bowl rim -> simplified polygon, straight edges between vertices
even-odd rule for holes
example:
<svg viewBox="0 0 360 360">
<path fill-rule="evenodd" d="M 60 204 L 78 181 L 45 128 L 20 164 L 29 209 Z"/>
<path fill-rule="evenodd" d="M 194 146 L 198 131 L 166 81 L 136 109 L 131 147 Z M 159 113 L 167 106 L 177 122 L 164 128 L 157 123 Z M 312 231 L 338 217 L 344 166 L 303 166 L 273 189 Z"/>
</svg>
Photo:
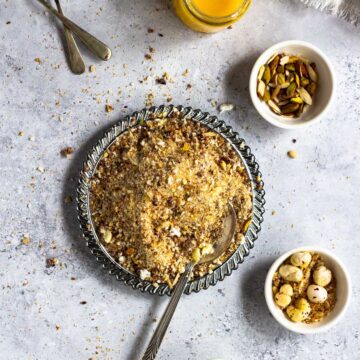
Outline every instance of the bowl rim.
<svg viewBox="0 0 360 360">
<path fill-rule="evenodd" d="M 345 314 L 351 298 L 351 283 L 350 276 L 343 262 L 331 251 L 323 247 L 307 245 L 289 250 L 278 257 L 271 265 L 267 273 L 264 286 L 264 292 L 266 303 L 270 312 L 278 323 L 290 331 L 302 334 L 313 334 L 326 331 L 337 324 Z M 282 262 L 295 253 L 302 251 L 309 251 L 323 254 L 339 266 L 344 275 L 345 283 L 345 300 L 344 304 L 333 319 L 323 324 L 319 322 L 317 327 L 299 327 L 297 323 L 292 322 L 285 317 L 279 310 L 274 301 L 272 289 L 272 279 L 275 272 Z"/>
<path fill-rule="evenodd" d="M 150 282 L 146 280 L 141 280 L 139 276 L 130 272 L 124 268 L 113 259 L 99 240 L 91 217 L 89 200 L 90 186 L 90 180 L 95 171 L 102 155 L 123 132 L 130 128 L 138 126 L 149 120 L 158 117 L 168 118 L 175 112 L 180 112 L 184 118 L 198 122 L 222 136 L 233 148 L 241 159 L 247 171 L 252 188 L 253 206 L 252 220 L 245 234 L 245 240 L 224 263 L 215 268 L 212 272 L 188 282 L 184 292 L 188 294 L 202 290 L 214 285 L 232 273 L 249 253 L 261 229 L 263 219 L 265 199 L 264 185 L 258 163 L 243 139 L 232 128 L 223 121 L 208 113 L 188 107 L 169 105 L 162 105 L 157 107 L 145 108 L 121 119 L 107 130 L 90 150 L 83 164 L 82 170 L 80 171 L 76 197 L 79 225 L 88 247 L 97 260 L 108 273 L 115 276 L 117 280 L 121 281 L 135 289 L 152 294 L 171 295 L 172 289 L 166 284 L 160 284 L 156 287 Z"/>
<path fill-rule="evenodd" d="M 329 59 L 324 52 L 314 45 L 308 42 L 300 40 L 287 40 L 275 44 L 263 51 L 256 60 L 252 68 L 249 81 L 249 91 L 252 103 L 259 115 L 265 120 L 275 126 L 284 129 L 293 129 L 304 128 L 317 122 L 327 114 L 335 96 L 336 89 L 335 72 Z M 291 123 L 285 124 L 280 121 L 282 117 L 279 115 L 274 114 L 275 118 L 269 116 L 261 109 L 260 104 L 261 100 L 258 98 L 256 88 L 257 80 L 256 82 L 258 70 L 264 62 L 264 57 L 266 62 L 268 58 L 267 54 L 278 52 L 282 48 L 293 45 L 300 46 L 309 49 L 318 55 L 322 59 L 328 70 L 330 75 L 328 81 L 328 85 L 331 86 L 331 93 L 323 109 L 319 114 L 308 120 L 297 123 Z"/>
</svg>

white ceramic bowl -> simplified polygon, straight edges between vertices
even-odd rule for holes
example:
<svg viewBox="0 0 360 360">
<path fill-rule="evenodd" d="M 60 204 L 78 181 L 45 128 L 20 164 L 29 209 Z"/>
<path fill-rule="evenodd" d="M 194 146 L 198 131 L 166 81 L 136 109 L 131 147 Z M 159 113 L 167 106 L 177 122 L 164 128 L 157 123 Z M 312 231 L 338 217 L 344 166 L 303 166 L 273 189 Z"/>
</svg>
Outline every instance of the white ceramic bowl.
<svg viewBox="0 0 360 360">
<path fill-rule="evenodd" d="M 325 115 L 334 96 L 335 86 L 334 72 L 330 63 L 326 55 L 320 50 L 312 44 L 302 41 L 290 40 L 273 45 L 260 55 L 253 67 L 250 78 L 249 87 L 250 95 L 254 106 L 260 115 L 268 122 L 275 126 L 286 129 L 294 129 L 312 124 L 317 121 Z M 266 63 L 271 56 L 276 53 L 282 53 L 284 52 L 301 56 L 316 64 L 316 69 L 319 76 L 319 85 L 315 95 L 313 105 L 310 106 L 307 111 L 298 118 L 290 119 L 276 114 L 271 111 L 266 103 L 259 99 L 257 92 L 257 77 L 260 66 Z"/>
<path fill-rule="evenodd" d="M 331 252 L 325 249 L 311 246 L 302 247 L 294 249 L 285 253 L 278 258 L 269 269 L 265 282 L 265 290 L 264 288 L 266 302 L 269 309 L 274 318 L 284 327 L 294 332 L 305 334 L 311 334 L 325 331 L 336 324 L 344 314 L 348 306 L 351 292 L 351 285 L 349 276 L 344 264 Z M 309 251 L 319 253 L 324 260 L 326 265 L 332 272 L 337 282 L 337 301 L 334 308 L 322 321 L 313 324 L 297 323 L 290 321 L 280 308 L 276 304 L 273 297 L 272 284 L 273 275 L 282 263 L 293 254 L 300 251 Z"/>
</svg>

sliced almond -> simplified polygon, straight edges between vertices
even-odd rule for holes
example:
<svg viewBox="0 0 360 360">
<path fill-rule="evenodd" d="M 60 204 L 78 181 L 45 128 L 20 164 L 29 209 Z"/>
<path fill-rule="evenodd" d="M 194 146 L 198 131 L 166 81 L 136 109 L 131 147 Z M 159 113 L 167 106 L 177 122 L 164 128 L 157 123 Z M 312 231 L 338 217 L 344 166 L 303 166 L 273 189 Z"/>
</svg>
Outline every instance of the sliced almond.
<svg viewBox="0 0 360 360">
<path fill-rule="evenodd" d="M 265 83 L 262 81 L 261 80 L 258 84 L 257 90 L 258 94 L 261 98 L 263 98 L 265 91 Z"/>
<path fill-rule="evenodd" d="M 276 53 L 272 55 L 267 62 L 267 64 L 269 64 L 273 61 L 276 56 L 278 56 L 278 54 Z"/>
<path fill-rule="evenodd" d="M 312 67 L 308 64 L 306 65 L 308 73 L 312 81 L 316 82 L 318 81 L 318 77 L 317 74 Z"/>
<path fill-rule="evenodd" d="M 279 107 L 276 105 L 274 101 L 270 100 L 269 99 L 268 104 L 271 109 L 272 110 L 276 113 L 281 115 L 281 111 Z"/>
<path fill-rule="evenodd" d="M 262 78 L 265 70 L 265 66 L 263 65 L 262 64 L 259 70 L 257 80 L 260 81 L 261 81 Z"/>
<path fill-rule="evenodd" d="M 281 58 L 280 61 L 280 65 L 282 65 L 282 66 L 288 63 L 290 59 L 290 56 L 285 56 Z"/>
<path fill-rule="evenodd" d="M 285 88 L 289 87 L 290 83 L 288 82 L 286 82 L 280 85 L 281 87 L 281 89 L 287 89 Z"/>
<path fill-rule="evenodd" d="M 306 104 L 311 105 L 312 105 L 312 99 L 309 93 L 303 88 L 300 88 L 297 90 L 301 98 Z"/>
</svg>

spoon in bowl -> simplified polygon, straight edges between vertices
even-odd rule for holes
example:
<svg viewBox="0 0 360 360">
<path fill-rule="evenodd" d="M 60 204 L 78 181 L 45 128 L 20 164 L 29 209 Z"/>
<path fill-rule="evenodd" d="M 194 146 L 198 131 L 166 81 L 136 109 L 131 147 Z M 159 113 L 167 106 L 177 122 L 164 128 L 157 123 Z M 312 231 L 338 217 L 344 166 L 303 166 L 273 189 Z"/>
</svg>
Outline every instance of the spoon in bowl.
<svg viewBox="0 0 360 360">
<path fill-rule="evenodd" d="M 232 204 L 228 202 L 229 213 L 224 220 L 224 226 L 222 236 L 215 243 L 213 247 L 214 251 L 208 254 L 202 256 L 198 262 L 191 262 L 186 265 L 185 270 L 181 275 L 177 283 L 174 288 L 173 293 L 164 313 L 163 314 L 144 354 L 141 360 L 151 360 L 155 359 L 157 353 L 167 329 L 175 311 L 180 298 L 184 291 L 191 274 L 195 266 L 201 264 L 213 261 L 223 254 L 228 248 L 235 233 L 236 225 L 236 214 Z"/>
</svg>

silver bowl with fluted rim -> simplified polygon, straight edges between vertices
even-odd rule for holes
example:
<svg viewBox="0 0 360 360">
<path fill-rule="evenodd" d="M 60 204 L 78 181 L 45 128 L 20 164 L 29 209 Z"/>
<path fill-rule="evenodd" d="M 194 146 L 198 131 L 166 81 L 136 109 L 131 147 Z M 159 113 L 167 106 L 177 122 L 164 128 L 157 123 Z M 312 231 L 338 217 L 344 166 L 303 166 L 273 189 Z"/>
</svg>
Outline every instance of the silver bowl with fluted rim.
<svg viewBox="0 0 360 360">
<path fill-rule="evenodd" d="M 149 281 L 140 279 L 138 275 L 131 273 L 116 262 L 99 240 L 92 221 L 89 198 L 90 194 L 90 181 L 104 152 L 111 146 L 117 137 L 130 128 L 157 117 L 170 117 L 175 108 L 184 118 L 198 122 L 217 133 L 229 142 L 244 164 L 251 182 L 253 206 L 252 220 L 245 234 L 245 240 L 226 261 L 209 273 L 201 277 L 194 278 L 186 286 L 185 293 L 198 292 L 203 289 L 207 289 L 210 285 L 214 285 L 232 273 L 250 252 L 261 228 L 265 203 L 262 177 L 257 163 L 253 154 L 242 138 L 229 126 L 225 122 L 210 114 L 188 107 L 168 105 L 163 106 L 147 108 L 126 117 L 115 124 L 102 136 L 88 154 L 81 171 L 77 191 L 77 197 L 78 217 L 83 235 L 91 252 L 106 271 L 121 281 L 135 289 L 153 294 L 171 295 L 171 288 L 166 284 L 160 284 L 156 287 Z"/>
</svg>

